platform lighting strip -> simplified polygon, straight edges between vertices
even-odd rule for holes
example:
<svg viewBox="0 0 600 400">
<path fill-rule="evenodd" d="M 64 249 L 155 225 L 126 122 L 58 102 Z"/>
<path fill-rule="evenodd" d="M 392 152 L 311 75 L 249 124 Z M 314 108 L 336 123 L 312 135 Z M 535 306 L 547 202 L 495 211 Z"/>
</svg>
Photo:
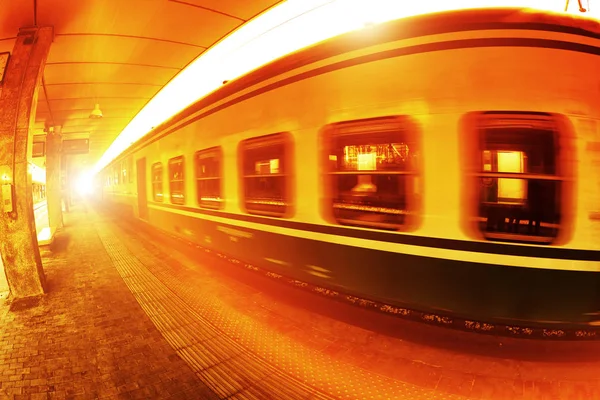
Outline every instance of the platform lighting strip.
<svg viewBox="0 0 600 400">
<path fill-rule="evenodd" d="M 441 1 L 390 0 L 288 0 L 245 24 L 215 46 L 205 52 L 182 71 L 167 85 L 140 111 L 115 140 L 91 171 L 94 175 L 107 165 L 132 144 L 179 111 L 219 88 L 224 81 L 234 79 L 275 59 L 323 40 L 370 25 L 404 17 L 440 11 L 471 8 L 494 7 L 526 7 L 558 12 L 564 12 L 565 0 L 463 0 Z M 600 19 L 600 3 L 585 15 Z M 577 1 L 570 1 L 568 13 L 578 14 Z"/>
</svg>

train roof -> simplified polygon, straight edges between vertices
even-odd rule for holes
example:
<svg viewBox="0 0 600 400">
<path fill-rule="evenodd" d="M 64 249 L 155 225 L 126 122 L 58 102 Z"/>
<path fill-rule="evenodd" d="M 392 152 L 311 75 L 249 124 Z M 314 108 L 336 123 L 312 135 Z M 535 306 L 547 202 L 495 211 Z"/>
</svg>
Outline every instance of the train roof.
<svg viewBox="0 0 600 400">
<path fill-rule="evenodd" d="M 137 141 L 127 150 L 115 160 L 120 158 L 147 142 L 167 134 L 169 127 L 212 104 L 260 82 L 286 72 L 333 56 L 383 43 L 429 35 L 466 31 L 500 29 L 516 29 L 549 31 L 565 33 L 600 39 L 600 21 L 590 18 L 571 14 L 551 12 L 525 8 L 482 8 L 446 11 L 401 18 L 376 25 L 365 34 L 365 30 L 352 31 L 320 42 L 281 57 L 243 75 L 227 83 L 205 96 L 159 125 L 154 130 Z"/>
<path fill-rule="evenodd" d="M 442 24 L 452 23 L 454 21 L 465 25 L 466 30 L 477 28 L 481 25 L 500 23 L 505 25 L 524 24 L 528 25 L 530 30 L 535 25 L 541 25 L 561 27 L 568 29 L 571 28 L 574 33 L 578 32 L 587 36 L 594 36 L 600 39 L 600 22 L 596 19 L 581 15 L 547 11 L 528 8 L 484 8 L 480 9 L 470 9 L 441 12 L 399 19 L 393 22 L 412 19 L 418 20 L 422 23 L 433 23 L 437 20 Z"/>
</svg>

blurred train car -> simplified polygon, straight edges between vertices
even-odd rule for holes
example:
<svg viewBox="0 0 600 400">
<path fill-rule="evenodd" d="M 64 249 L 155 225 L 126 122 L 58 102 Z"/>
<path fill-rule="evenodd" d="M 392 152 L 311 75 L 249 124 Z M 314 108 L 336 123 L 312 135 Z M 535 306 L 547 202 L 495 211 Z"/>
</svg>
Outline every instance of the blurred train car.
<svg viewBox="0 0 600 400">
<path fill-rule="evenodd" d="M 129 207 L 140 219 L 206 247 L 277 273 L 355 296 L 418 310 L 494 322 L 544 324 L 585 323 L 600 306 L 600 26 L 594 20 L 522 9 L 488 9 L 447 12 L 402 19 L 339 36 L 284 57 L 224 85 L 152 131 L 102 171 L 105 200 Z"/>
</svg>

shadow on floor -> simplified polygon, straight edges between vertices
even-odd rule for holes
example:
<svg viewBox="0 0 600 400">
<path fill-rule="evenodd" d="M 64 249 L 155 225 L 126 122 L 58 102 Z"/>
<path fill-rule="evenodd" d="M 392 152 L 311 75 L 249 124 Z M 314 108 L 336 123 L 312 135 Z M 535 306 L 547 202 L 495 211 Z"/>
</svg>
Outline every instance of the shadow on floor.
<svg viewBox="0 0 600 400">
<path fill-rule="evenodd" d="M 42 297 L 43 296 L 37 296 L 33 297 L 30 297 L 17 299 L 13 300 L 8 311 L 12 312 L 16 312 L 25 311 L 34 308 L 38 306 Z"/>
<path fill-rule="evenodd" d="M 66 252 L 71 239 L 69 233 L 63 231 L 57 233 L 52 243 L 49 247 L 49 250 L 53 253 L 61 253 Z"/>
</svg>

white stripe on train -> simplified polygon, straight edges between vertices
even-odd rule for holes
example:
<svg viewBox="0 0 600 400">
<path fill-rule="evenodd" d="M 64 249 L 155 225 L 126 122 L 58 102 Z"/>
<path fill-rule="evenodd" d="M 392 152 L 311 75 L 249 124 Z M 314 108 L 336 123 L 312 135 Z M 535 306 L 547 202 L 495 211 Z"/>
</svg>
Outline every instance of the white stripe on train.
<svg viewBox="0 0 600 400">
<path fill-rule="evenodd" d="M 575 271 L 591 271 L 600 272 L 600 262 L 596 261 L 568 260 L 549 258 L 542 258 L 473 252 L 393 243 L 321 233 L 307 231 L 245 221 L 239 221 L 227 218 L 196 213 L 148 203 L 149 208 L 203 220 L 235 226 L 239 228 L 260 231 L 325 242 L 383 251 L 441 259 L 518 267 Z"/>
</svg>

